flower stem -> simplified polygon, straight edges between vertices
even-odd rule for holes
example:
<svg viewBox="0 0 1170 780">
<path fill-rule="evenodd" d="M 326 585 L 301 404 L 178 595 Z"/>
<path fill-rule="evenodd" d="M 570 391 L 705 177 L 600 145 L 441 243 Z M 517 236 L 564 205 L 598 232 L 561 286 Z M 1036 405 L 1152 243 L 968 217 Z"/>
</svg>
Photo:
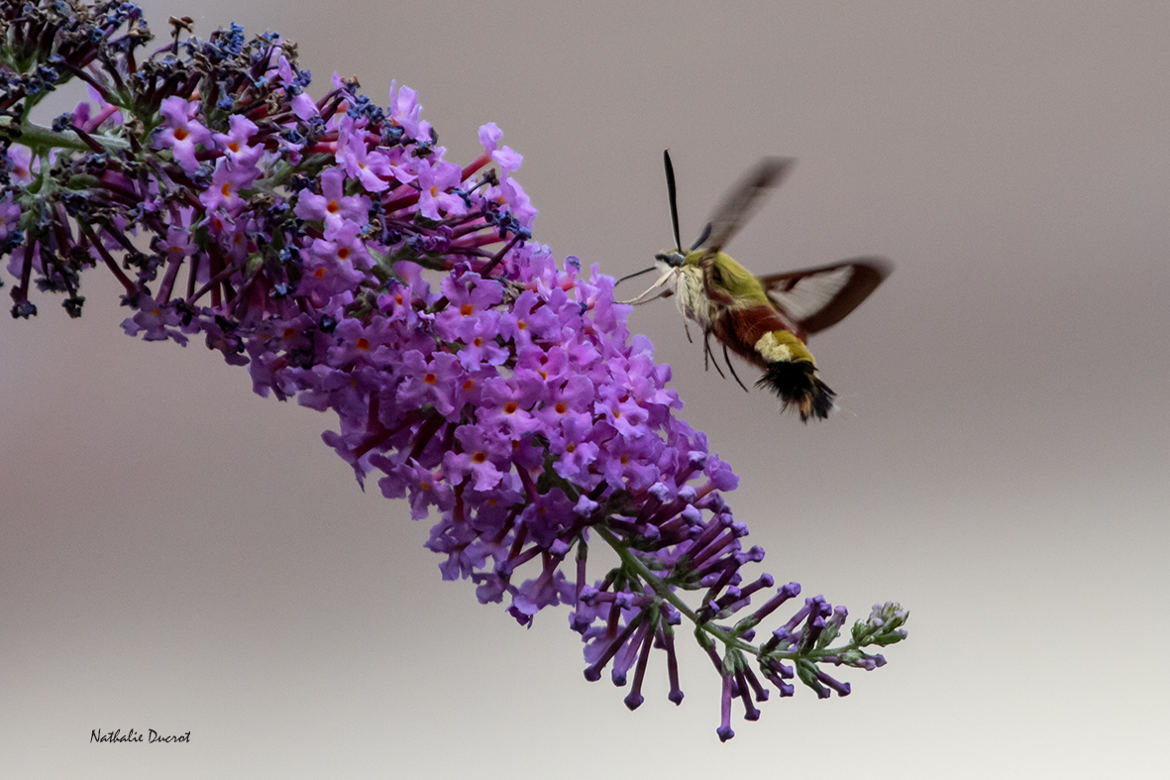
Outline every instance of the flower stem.
<svg viewBox="0 0 1170 780">
<path fill-rule="evenodd" d="M 73 132 L 59 132 L 28 121 L 19 124 L 19 133 L 15 139 L 16 142 L 27 146 L 38 153 L 43 153 L 55 148 L 62 148 L 86 152 L 91 151 L 89 146 Z M 93 136 L 108 148 L 129 148 L 129 143 L 123 139 L 107 135 Z M 11 117 L 0 117 L 0 132 L 12 127 L 16 124 Z"/>
<path fill-rule="evenodd" d="M 636 556 L 629 549 L 611 530 L 599 525 L 594 528 L 617 554 L 626 568 L 632 570 L 650 586 L 660 598 L 673 606 L 696 625 L 696 629 L 704 631 L 720 641 L 729 648 L 736 648 L 758 656 L 758 651 L 755 647 L 709 621 L 701 622 L 695 612 L 659 577 Z"/>
<path fill-rule="evenodd" d="M 773 650 L 765 652 L 759 647 L 743 640 L 733 633 L 709 621 L 700 621 L 698 616 L 662 578 L 658 576 L 643 562 L 609 528 L 599 525 L 593 528 L 618 555 L 624 567 L 643 579 L 660 598 L 670 604 L 695 625 L 696 629 L 703 631 L 721 642 L 730 649 L 735 649 L 758 657 L 764 655 L 771 658 L 792 661 L 805 660 L 816 663 L 827 657 L 835 657 L 851 651 L 859 650 L 862 645 L 852 641 L 845 645 L 815 649 Z"/>
</svg>

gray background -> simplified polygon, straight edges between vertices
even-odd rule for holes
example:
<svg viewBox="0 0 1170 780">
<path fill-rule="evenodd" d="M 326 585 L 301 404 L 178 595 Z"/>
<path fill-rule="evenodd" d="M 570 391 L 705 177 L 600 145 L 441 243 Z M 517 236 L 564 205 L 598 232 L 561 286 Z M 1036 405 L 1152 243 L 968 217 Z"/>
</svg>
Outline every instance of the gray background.
<svg viewBox="0 0 1170 780">
<path fill-rule="evenodd" d="M 798 156 L 796 171 L 729 248 L 760 274 L 867 253 L 892 257 L 896 273 L 858 312 L 811 344 L 843 407 L 830 421 L 803 426 L 763 393 L 746 394 L 703 368 L 669 301 L 635 310 L 631 327 L 652 337 L 686 403 L 685 415 L 743 478 L 729 500 L 769 554 L 764 568 L 864 615 L 873 601 L 899 599 L 912 610 L 910 642 L 890 648 L 885 670 L 850 674 L 854 695 L 822 703 L 802 689 L 719 745 L 717 680 L 694 649 L 683 653 L 684 704 L 667 704 L 664 664 L 652 664 L 644 707 L 631 715 L 607 681 L 589 685 L 566 610 L 541 615 L 532 631 L 520 630 L 497 606 L 479 607 L 469 583 L 443 583 L 405 504 L 358 491 L 349 470 L 317 437 L 332 419 L 251 395 L 249 377 L 202 348 L 135 342 L 120 334 L 116 287 L 96 271 L 87 282 L 87 316 L 69 322 L 56 299 L 41 299 L 37 321 L 0 323 L 3 526 L 0 550 L 0 759 L 6 776 L 79 777 L 606 777 L 818 772 L 821 777 L 1166 777 L 1165 749 L 1170 446 L 1167 294 L 1170 290 L 1170 5 L 1163 3 L 818 3 L 552 5 L 337 1 L 327 4 L 201 2 L 198 33 L 233 19 L 298 41 L 320 96 L 332 70 L 358 75 L 366 92 L 383 103 L 392 77 L 415 88 L 453 161 L 475 156 L 477 126 L 494 119 L 526 160 L 519 176 L 539 209 L 537 238 L 617 276 L 638 268 L 670 241 L 660 150 L 671 147 L 678 171 L 684 240 L 692 239 L 726 187 L 762 154 Z M 89 745 L 91 728 L 193 732 L 191 745 Z M 145 2 L 155 31 L 193 6 Z"/>
</svg>

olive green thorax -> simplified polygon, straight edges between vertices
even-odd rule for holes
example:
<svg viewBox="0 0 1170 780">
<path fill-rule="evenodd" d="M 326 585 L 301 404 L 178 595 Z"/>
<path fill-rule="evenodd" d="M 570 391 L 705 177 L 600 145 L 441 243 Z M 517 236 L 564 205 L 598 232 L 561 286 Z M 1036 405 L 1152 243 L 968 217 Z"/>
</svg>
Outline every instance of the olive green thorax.
<svg viewBox="0 0 1170 780">
<path fill-rule="evenodd" d="M 771 308 L 771 304 L 762 285 L 753 274 L 724 252 L 718 252 L 712 257 L 713 265 L 709 277 L 712 284 L 726 291 L 733 300 L 728 308 L 748 308 L 756 306 L 765 306 Z M 686 265 L 697 266 L 703 258 L 710 256 L 703 248 L 687 253 L 684 259 Z"/>
</svg>

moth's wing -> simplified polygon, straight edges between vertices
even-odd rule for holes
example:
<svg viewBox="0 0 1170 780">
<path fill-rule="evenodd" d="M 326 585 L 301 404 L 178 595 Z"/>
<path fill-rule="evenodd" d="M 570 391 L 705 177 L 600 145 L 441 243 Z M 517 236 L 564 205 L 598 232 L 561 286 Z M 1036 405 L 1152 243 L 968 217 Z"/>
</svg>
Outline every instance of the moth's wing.
<svg viewBox="0 0 1170 780">
<path fill-rule="evenodd" d="M 885 259 L 873 257 L 860 257 L 824 266 L 759 277 L 768 297 L 786 319 L 794 323 L 803 333 L 799 336 L 818 332 L 835 324 L 855 309 L 892 272 L 892 264 Z"/>
<path fill-rule="evenodd" d="M 730 191 L 709 222 L 709 237 L 704 246 L 708 255 L 713 255 L 723 248 L 747 221 L 761 202 L 761 196 L 771 188 L 777 186 L 796 161 L 792 158 L 765 157 Z"/>
</svg>

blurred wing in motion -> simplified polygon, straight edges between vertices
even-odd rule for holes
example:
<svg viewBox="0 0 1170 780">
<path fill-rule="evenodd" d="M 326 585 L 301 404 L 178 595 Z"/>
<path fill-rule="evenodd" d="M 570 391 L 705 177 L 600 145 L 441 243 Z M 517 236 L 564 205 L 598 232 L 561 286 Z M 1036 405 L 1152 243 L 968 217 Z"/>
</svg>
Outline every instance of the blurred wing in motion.
<svg viewBox="0 0 1170 780">
<path fill-rule="evenodd" d="M 712 255 L 720 251 L 748 220 L 762 201 L 760 197 L 773 187 L 777 186 L 796 161 L 792 158 L 765 157 L 749 173 L 727 196 L 710 221 L 708 228 L 709 234 L 705 247 L 708 255 Z"/>
</svg>

